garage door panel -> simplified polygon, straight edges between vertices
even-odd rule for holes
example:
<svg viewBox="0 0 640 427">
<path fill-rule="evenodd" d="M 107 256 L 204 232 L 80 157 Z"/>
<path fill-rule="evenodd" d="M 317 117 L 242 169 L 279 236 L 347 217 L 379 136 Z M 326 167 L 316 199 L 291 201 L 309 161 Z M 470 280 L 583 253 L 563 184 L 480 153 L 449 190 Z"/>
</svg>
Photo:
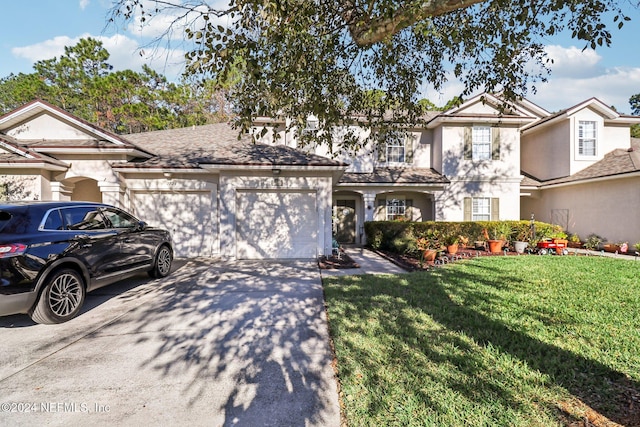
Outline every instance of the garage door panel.
<svg viewBox="0 0 640 427">
<path fill-rule="evenodd" d="M 134 194 L 133 198 L 136 214 L 150 225 L 165 228 L 171 232 L 174 243 L 176 256 L 182 257 L 211 256 L 214 240 L 212 214 L 212 197 L 210 192 L 157 192 L 151 193 L 139 192 Z"/>
<path fill-rule="evenodd" d="M 237 197 L 237 256 L 241 259 L 282 258 L 315 258 L 317 250 L 317 227 L 316 196 L 315 192 L 240 191 Z"/>
</svg>

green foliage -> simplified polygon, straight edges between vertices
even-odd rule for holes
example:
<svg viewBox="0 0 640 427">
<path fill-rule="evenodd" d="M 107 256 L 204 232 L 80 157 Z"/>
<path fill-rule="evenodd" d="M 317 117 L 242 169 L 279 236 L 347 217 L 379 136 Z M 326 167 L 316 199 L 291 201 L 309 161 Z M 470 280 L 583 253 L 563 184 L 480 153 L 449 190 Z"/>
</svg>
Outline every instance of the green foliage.
<svg viewBox="0 0 640 427">
<path fill-rule="evenodd" d="M 631 113 L 635 115 L 640 115 L 640 94 L 635 94 L 630 97 L 629 102 L 629 103 L 631 107 Z"/>
<path fill-rule="evenodd" d="M 632 125 L 630 129 L 631 137 L 638 138 L 640 138 L 640 124 L 634 124 L 636 125 Z"/>
<path fill-rule="evenodd" d="M 115 133 L 132 133 L 145 131 L 189 126 L 228 120 L 230 113 L 225 97 L 220 94 L 229 88 L 229 83 L 221 83 L 211 80 L 203 84 L 194 81 L 177 84 L 168 82 L 165 76 L 144 65 L 141 73 L 128 70 L 112 72 L 112 66 L 108 63 L 109 53 L 97 39 L 87 38 L 79 41 L 75 46 L 65 47 L 65 52 L 61 57 L 38 61 L 34 65 L 35 73 L 12 75 L 0 79 L 0 114 L 10 111 L 38 98 L 60 107 L 77 116 Z"/>
<path fill-rule="evenodd" d="M 513 100 L 527 93 L 532 83 L 545 79 L 548 72 L 546 51 L 541 41 L 566 31 L 584 47 L 608 46 L 612 39 L 610 27 L 621 27 L 628 18 L 616 0 L 535 0 L 511 2 L 500 0 L 450 2 L 443 0 L 429 2 L 384 0 L 356 3 L 347 0 L 315 2 L 262 0 L 231 0 L 225 7 L 203 0 L 184 2 L 172 0 L 149 4 L 143 0 L 116 0 L 111 21 L 132 21 L 141 16 L 147 24 L 155 16 L 182 16 L 194 26 L 185 25 L 185 38 L 192 45 L 185 55 L 190 75 L 226 80 L 230 73 L 239 72 L 241 76 L 230 95 L 238 117 L 237 124 L 241 130 L 249 130 L 256 116 L 283 116 L 291 118 L 291 127 L 303 126 L 309 114 L 318 117 L 323 131 L 356 119 L 374 128 L 384 127 L 391 120 L 396 123 L 414 123 L 423 110 L 417 99 L 426 85 L 439 91 L 452 75 L 465 85 L 460 96 L 467 96 L 480 90 L 490 92 L 501 91 L 506 100 Z M 318 132 L 308 139 L 307 143 L 333 143 L 330 132 Z M 351 133 L 338 144 L 345 149 L 364 143 Z M 386 95 L 372 103 L 370 94 L 382 90 Z M 184 22 L 176 18 L 174 32 Z M 167 27 L 166 36 L 174 31 Z"/>
<path fill-rule="evenodd" d="M 640 337 L 638 333 L 640 289 L 637 285 L 638 263 L 603 257 L 483 257 L 454 263 L 431 271 L 397 275 L 331 277 L 322 280 L 336 357 L 346 424 L 361 426 L 528 426 L 582 425 L 587 412 L 595 414 L 593 418 L 620 425 L 634 425 L 635 397 L 640 391 Z"/>
<path fill-rule="evenodd" d="M 400 243 L 412 239 L 423 239 L 430 244 L 430 248 L 437 249 L 448 241 L 455 239 L 462 240 L 467 240 L 471 242 L 485 240 L 484 231 L 496 231 L 497 240 L 503 238 L 510 240 L 516 240 L 531 241 L 531 221 L 521 220 L 523 221 L 486 221 L 452 222 L 429 221 L 423 222 L 393 221 L 374 221 L 365 223 L 365 231 L 369 247 L 403 254 L 403 247 Z M 535 221 L 536 238 L 557 236 L 563 232 L 561 226 Z"/>
<path fill-rule="evenodd" d="M 585 249 L 594 250 L 598 250 L 603 242 L 604 240 L 602 237 L 596 234 L 591 234 L 589 235 L 588 235 L 586 240 L 583 245 Z"/>
</svg>

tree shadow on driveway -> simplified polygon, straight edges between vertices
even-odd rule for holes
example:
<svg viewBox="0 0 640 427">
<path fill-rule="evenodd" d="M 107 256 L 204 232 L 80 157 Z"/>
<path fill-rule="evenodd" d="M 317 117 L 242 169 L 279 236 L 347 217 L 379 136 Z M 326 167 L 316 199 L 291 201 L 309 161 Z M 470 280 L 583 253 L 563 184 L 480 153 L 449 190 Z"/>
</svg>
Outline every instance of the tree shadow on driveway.
<svg viewBox="0 0 640 427">
<path fill-rule="evenodd" d="M 339 409 L 325 314 L 320 276 L 316 264 L 309 262 L 228 262 L 205 260 L 193 260 L 167 278 L 153 300 L 136 308 L 97 333 L 95 337 L 125 334 L 133 339 L 132 348 L 140 352 L 136 358 L 139 369 L 152 372 L 158 381 L 179 386 L 185 408 L 201 411 L 204 403 L 223 425 L 330 425 L 339 423 Z"/>
</svg>

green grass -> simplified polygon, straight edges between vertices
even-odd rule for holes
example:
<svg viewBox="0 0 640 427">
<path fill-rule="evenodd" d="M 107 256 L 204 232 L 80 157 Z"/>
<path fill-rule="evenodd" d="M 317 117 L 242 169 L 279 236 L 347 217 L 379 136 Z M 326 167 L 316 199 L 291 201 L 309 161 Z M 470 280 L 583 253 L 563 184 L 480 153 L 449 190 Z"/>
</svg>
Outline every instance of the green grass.
<svg viewBox="0 0 640 427">
<path fill-rule="evenodd" d="M 517 257 L 481 257 L 427 272 L 398 275 L 333 277 L 323 280 L 330 327 L 337 357 L 341 394 L 346 420 L 350 426 L 535 426 L 564 425 L 587 418 L 596 425 L 606 419 L 626 426 L 640 421 L 635 415 L 640 409 L 640 384 L 640 262 L 595 257 L 521 256 Z"/>
</svg>

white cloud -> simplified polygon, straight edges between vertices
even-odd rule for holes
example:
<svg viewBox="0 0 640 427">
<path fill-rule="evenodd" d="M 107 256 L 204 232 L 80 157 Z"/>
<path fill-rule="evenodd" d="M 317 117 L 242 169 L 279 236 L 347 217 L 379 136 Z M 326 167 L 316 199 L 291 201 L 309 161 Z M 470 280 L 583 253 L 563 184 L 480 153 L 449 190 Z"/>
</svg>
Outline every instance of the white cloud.
<svg viewBox="0 0 640 427">
<path fill-rule="evenodd" d="M 429 88 L 425 91 L 423 91 L 422 96 L 427 99 L 434 103 L 436 106 L 441 107 L 445 106 L 450 100 L 458 96 L 462 93 L 464 89 L 464 85 L 460 82 L 456 80 L 452 80 L 443 86 L 441 90 L 437 91 L 432 88 Z"/>
<path fill-rule="evenodd" d="M 89 33 L 76 38 L 71 38 L 67 36 L 58 36 L 52 39 L 46 40 L 42 42 L 28 46 L 11 48 L 11 51 L 14 56 L 30 60 L 35 63 L 37 61 L 57 57 L 63 54 L 65 46 L 71 46 L 76 44 L 81 37 L 90 37 Z"/>
<path fill-rule="evenodd" d="M 74 38 L 59 36 L 52 39 L 28 46 L 13 48 L 11 52 L 14 56 L 27 59 L 33 62 L 59 57 L 64 53 L 64 46 L 74 46 L 82 38 L 92 37 L 102 42 L 104 48 L 111 54 L 108 62 L 117 70 L 129 69 L 140 72 L 142 65 L 147 64 L 171 80 L 178 79 L 185 65 L 184 52 L 178 49 L 169 49 L 162 47 L 158 47 L 150 49 L 141 49 L 137 41 L 122 35 L 115 35 L 110 37 L 96 36 L 86 33 Z"/>
<path fill-rule="evenodd" d="M 558 111 L 570 107 L 590 98 L 595 97 L 607 104 L 615 107 L 619 112 L 628 114 L 631 110 L 628 101 L 633 94 L 640 92 L 640 68 L 620 68 L 607 69 L 603 74 L 585 78 L 555 77 L 553 73 L 547 83 L 539 84 L 537 94 L 528 96 L 530 100 L 550 111 Z"/>
<path fill-rule="evenodd" d="M 201 17 L 203 13 L 207 13 L 209 9 L 216 10 L 223 10 L 228 8 L 228 0 L 216 0 L 209 3 L 209 8 L 203 5 L 195 8 L 191 11 L 186 13 L 184 9 L 166 7 L 159 15 L 145 15 L 144 23 L 138 9 L 135 17 L 129 24 L 127 30 L 132 34 L 138 37 L 156 39 L 160 37 L 171 40 L 183 40 L 185 37 L 184 29 L 189 28 L 196 30 L 204 27 L 206 23 Z M 229 23 L 227 17 L 216 18 L 211 14 L 210 22 L 214 25 L 221 25 L 226 27 Z M 152 10 L 156 7 L 155 4 L 147 1 L 144 5 L 145 10 Z"/>
<path fill-rule="evenodd" d="M 596 97 L 606 104 L 614 107 L 621 113 L 629 114 L 630 108 L 628 100 L 633 95 L 640 92 L 640 67 L 617 67 L 607 68 L 602 66 L 603 58 L 592 49 L 581 50 L 575 47 L 565 47 L 554 45 L 545 47 L 548 55 L 554 59 L 548 81 L 544 83 L 539 81 L 534 84 L 537 90 L 535 94 L 529 87 L 529 93 L 525 95 L 527 99 L 552 112 L 559 111 L 573 106 L 592 97 Z M 440 106 L 463 91 L 463 86 L 459 81 L 452 79 L 439 92 L 429 89 L 423 91 L 423 96 Z"/>
<path fill-rule="evenodd" d="M 550 45 L 544 48 L 549 58 L 553 60 L 553 64 L 548 65 L 555 77 L 589 77 L 602 74 L 604 70 L 598 65 L 603 58 L 592 49 L 583 50 L 573 46 L 567 48 L 556 45 Z"/>
<path fill-rule="evenodd" d="M 88 5 L 89 5 L 90 1 L 91 0 L 80 0 L 79 5 L 81 10 L 85 10 Z"/>
</svg>

